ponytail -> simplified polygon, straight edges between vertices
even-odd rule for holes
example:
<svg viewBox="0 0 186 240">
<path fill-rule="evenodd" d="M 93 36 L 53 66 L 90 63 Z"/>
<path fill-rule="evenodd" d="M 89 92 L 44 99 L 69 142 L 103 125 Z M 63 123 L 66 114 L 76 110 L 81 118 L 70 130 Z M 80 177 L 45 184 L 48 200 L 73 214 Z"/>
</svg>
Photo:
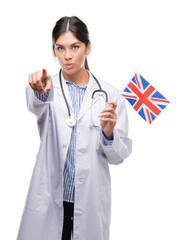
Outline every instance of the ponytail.
<svg viewBox="0 0 186 240">
<path fill-rule="evenodd" d="M 85 69 L 89 71 L 90 70 L 88 64 L 87 58 L 86 56 L 85 63 Z"/>
</svg>

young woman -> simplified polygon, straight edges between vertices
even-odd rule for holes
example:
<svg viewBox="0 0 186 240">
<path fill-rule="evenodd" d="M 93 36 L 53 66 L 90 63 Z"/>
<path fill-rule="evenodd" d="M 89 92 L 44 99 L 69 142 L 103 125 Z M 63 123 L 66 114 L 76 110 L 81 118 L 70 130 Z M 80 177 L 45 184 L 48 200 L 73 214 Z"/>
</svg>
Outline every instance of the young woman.
<svg viewBox="0 0 186 240">
<path fill-rule="evenodd" d="M 36 115 L 41 141 L 39 150 L 33 172 L 19 230 L 17 240 L 109 240 L 109 234 L 111 211 L 111 182 L 109 168 L 109 164 L 119 164 L 130 155 L 132 142 L 128 137 L 127 122 L 127 115 L 125 103 L 117 89 L 111 85 L 93 76 L 88 67 L 87 58 L 91 50 L 89 35 L 86 25 L 76 17 L 63 17 L 57 21 L 52 33 L 53 45 L 53 51 L 61 66 L 61 70 L 55 75 L 50 77 L 45 69 L 29 74 L 29 85 L 26 92 L 28 109 Z"/>
</svg>

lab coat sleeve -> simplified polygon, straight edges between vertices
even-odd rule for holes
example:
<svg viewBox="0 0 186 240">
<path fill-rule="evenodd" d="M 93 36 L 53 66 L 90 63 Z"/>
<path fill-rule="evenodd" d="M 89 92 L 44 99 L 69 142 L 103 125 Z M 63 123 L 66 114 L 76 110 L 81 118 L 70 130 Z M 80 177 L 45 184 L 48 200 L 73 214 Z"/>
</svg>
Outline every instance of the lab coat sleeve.
<svg viewBox="0 0 186 240">
<path fill-rule="evenodd" d="M 37 93 L 36 95 L 34 91 L 29 85 L 26 87 L 26 94 L 27 106 L 28 110 L 35 114 L 37 118 L 40 118 L 42 116 L 46 109 L 48 105 L 52 100 L 53 102 L 54 94 L 54 90 L 52 80 L 51 82 L 51 88 L 50 90 L 46 101 L 43 101 L 42 98 L 37 97 Z"/>
<path fill-rule="evenodd" d="M 120 94 L 119 94 L 115 100 L 117 104 L 116 112 L 117 116 L 117 122 L 114 129 L 113 134 L 114 138 L 112 144 L 110 145 L 105 145 L 104 146 L 103 141 L 100 141 L 101 146 L 104 153 L 108 161 L 108 163 L 117 165 L 123 162 L 125 158 L 126 158 L 130 155 L 132 148 L 132 143 L 131 139 L 128 138 L 128 122 L 127 111 L 124 99 L 122 98 Z"/>
</svg>

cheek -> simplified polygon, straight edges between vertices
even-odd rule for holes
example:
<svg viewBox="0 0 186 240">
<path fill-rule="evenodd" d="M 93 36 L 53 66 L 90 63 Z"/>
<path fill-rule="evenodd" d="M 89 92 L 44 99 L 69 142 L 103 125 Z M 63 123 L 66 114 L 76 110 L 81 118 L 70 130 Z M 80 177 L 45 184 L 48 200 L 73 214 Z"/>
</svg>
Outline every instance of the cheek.
<svg viewBox="0 0 186 240">
<path fill-rule="evenodd" d="M 63 57 L 62 56 L 58 54 L 59 55 L 56 55 L 57 60 L 61 63 L 63 62 Z"/>
<path fill-rule="evenodd" d="M 76 59 L 80 61 L 84 61 L 85 57 L 85 53 L 84 52 L 80 52 L 76 55 Z"/>
</svg>

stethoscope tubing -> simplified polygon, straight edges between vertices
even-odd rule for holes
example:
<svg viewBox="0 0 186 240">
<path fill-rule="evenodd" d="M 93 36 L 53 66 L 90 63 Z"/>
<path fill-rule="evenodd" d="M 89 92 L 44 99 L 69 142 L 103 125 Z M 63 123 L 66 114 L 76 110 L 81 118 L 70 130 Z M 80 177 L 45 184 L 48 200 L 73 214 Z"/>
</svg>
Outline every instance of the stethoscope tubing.
<svg viewBox="0 0 186 240">
<path fill-rule="evenodd" d="M 69 117 L 72 117 L 71 114 L 68 102 L 66 98 L 66 95 L 65 95 L 62 83 L 61 76 L 62 69 L 60 69 L 59 74 L 60 83 L 62 94 L 64 98 L 65 102 L 68 112 Z"/>
</svg>

